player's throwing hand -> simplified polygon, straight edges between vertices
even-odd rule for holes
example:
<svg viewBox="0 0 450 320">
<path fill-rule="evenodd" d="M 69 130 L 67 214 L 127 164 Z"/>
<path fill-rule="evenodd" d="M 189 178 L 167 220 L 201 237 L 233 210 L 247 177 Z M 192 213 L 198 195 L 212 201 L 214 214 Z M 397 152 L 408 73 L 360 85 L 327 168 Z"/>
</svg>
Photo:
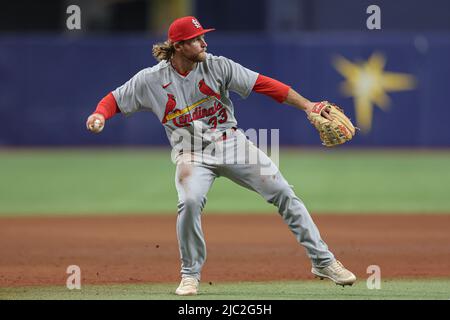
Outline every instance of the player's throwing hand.
<svg viewBox="0 0 450 320">
<path fill-rule="evenodd" d="M 92 132 L 95 133 L 99 133 L 103 130 L 105 123 L 105 118 L 102 114 L 96 113 L 94 113 L 88 117 L 86 124 L 87 129 Z"/>
</svg>

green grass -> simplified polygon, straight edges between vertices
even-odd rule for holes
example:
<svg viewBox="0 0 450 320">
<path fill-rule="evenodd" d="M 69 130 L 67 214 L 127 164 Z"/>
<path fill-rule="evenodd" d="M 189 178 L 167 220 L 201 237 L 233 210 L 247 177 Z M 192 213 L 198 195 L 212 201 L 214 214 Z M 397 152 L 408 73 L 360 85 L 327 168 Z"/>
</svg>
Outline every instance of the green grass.
<svg viewBox="0 0 450 320">
<path fill-rule="evenodd" d="M 170 160 L 170 150 L 133 150 L 127 149 L 105 150 L 67 150 L 0 151 L 0 215 L 71 214 L 175 213 L 177 198 L 174 182 L 175 167 Z M 346 150 L 300 151 L 284 151 L 280 157 L 280 167 L 283 174 L 310 210 L 315 213 L 352 213 L 381 212 L 450 213 L 450 198 L 446 195 L 450 189 L 450 151 L 422 152 L 406 151 L 402 152 L 350 151 Z M 218 178 L 208 195 L 207 212 L 276 212 L 275 208 L 266 202 L 257 194 L 238 186 L 224 178 Z"/>
<path fill-rule="evenodd" d="M 178 283 L 164 284 L 94 285 L 81 286 L 81 290 L 69 290 L 65 286 L 51 287 L 36 287 L 0 288 L 0 299 L 43 299 L 47 300 L 86 299 L 94 300 L 99 299 L 174 300 L 256 300 L 260 299 L 269 300 L 383 300 L 401 300 L 405 299 L 412 300 L 450 300 L 450 279 L 435 279 L 431 280 L 385 280 L 381 282 L 381 288 L 369 290 L 364 279 L 352 286 L 343 288 L 335 285 L 328 281 L 319 281 L 257 282 L 225 283 L 214 284 L 202 283 L 200 295 L 192 297 L 177 297 L 173 292 Z"/>
</svg>

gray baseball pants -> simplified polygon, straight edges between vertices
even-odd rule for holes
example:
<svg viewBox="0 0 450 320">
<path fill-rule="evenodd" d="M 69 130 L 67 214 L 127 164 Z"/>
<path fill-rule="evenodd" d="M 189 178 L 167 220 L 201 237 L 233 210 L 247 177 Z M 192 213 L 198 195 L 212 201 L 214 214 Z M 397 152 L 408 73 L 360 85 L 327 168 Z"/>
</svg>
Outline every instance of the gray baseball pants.
<svg viewBox="0 0 450 320">
<path fill-rule="evenodd" d="M 202 230 L 201 219 L 201 213 L 207 201 L 206 196 L 216 177 L 226 177 L 240 185 L 258 193 L 267 201 L 277 207 L 279 213 L 300 244 L 305 248 L 313 266 L 321 268 L 329 265 L 335 258 L 321 238 L 319 231 L 302 201 L 295 194 L 292 188 L 285 179 L 271 159 L 246 138 L 239 130 L 224 140 L 215 143 L 215 152 L 207 155 L 196 153 L 184 154 L 177 158 L 177 164 L 175 182 L 179 200 L 178 204 L 177 235 L 181 259 L 181 277 L 190 276 L 195 277 L 200 280 L 202 268 L 206 259 L 206 246 Z M 239 153 L 240 148 L 245 145 L 245 154 Z M 258 157 L 256 163 L 250 161 L 254 156 Z"/>
</svg>

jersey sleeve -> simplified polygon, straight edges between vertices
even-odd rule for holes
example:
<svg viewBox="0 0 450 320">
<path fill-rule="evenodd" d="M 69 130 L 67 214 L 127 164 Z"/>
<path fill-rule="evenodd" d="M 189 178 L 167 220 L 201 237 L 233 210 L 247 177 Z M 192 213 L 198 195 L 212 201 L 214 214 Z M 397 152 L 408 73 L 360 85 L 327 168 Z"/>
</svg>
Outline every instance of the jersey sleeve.
<svg viewBox="0 0 450 320">
<path fill-rule="evenodd" d="M 112 92 L 111 92 L 105 96 L 98 104 L 96 109 L 94 113 L 98 113 L 103 115 L 106 121 L 107 120 L 111 118 L 116 114 L 121 112 L 119 108 Z"/>
<path fill-rule="evenodd" d="M 260 73 L 252 90 L 258 93 L 264 94 L 272 98 L 278 102 L 283 103 L 286 99 L 288 95 L 290 87 L 287 85 L 279 81 L 263 75 Z"/>
<path fill-rule="evenodd" d="M 238 93 L 242 98 L 246 98 L 252 91 L 259 73 L 257 73 L 229 59 L 220 56 L 220 66 L 222 73 L 225 86 L 228 90 Z"/>
<path fill-rule="evenodd" d="M 135 75 L 123 85 L 112 91 L 114 97 L 120 110 L 122 114 L 128 115 L 143 109 L 144 94 L 146 85 L 144 75 L 144 69 Z"/>
</svg>

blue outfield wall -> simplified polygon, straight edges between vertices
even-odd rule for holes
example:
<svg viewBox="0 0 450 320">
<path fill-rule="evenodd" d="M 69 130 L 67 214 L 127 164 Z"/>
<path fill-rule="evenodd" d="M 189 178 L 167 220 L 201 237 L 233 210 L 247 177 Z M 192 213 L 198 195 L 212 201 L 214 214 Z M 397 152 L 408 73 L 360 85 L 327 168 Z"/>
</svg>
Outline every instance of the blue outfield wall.
<svg viewBox="0 0 450 320">
<path fill-rule="evenodd" d="M 226 56 L 251 69 L 284 82 L 312 100 L 328 99 L 342 106 L 353 120 L 365 118 L 365 124 L 358 122 L 363 129 L 352 142 L 352 146 L 373 146 L 450 147 L 449 121 L 450 117 L 450 34 L 423 34 L 370 32 L 362 33 L 297 34 L 272 36 L 264 34 L 223 34 L 216 32 L 207 36 L 208 50 L 212 54 Z M 139 70 L 155 64 L 151 52 L 152 44 L 162 39 L 138 35 L 109 37 L 25 36 L 2 35 L 0 42 L 0 146 L 67 146 L 90 145 L 168 145 L 164 130 L 152 113 L 135 114 L 129 117 L 117 116 L 111 119 L 101 136 L 89 134 L 85 128 L 85 120 L 103 96 L 126 81 Z M 281 145 L 319 145 L 318 136 L 305 117 L 303 113 L 289 106 L 279 104 L 267 97 L 253 93 L 245 101 L 233 93 L 236 114 L 240 128 L 279 128 Z M 346 96 L 340 88 L 345 81 L 354 85 L 353 96 Z M 339 72 L 335 66 L 338 58 L 345 67 Z M 380 103 L 390 100 L 390 105 L 380 108 L 374 101 Z M 401 73 L 400 78 L 391 79 Z"/>
</svg>

